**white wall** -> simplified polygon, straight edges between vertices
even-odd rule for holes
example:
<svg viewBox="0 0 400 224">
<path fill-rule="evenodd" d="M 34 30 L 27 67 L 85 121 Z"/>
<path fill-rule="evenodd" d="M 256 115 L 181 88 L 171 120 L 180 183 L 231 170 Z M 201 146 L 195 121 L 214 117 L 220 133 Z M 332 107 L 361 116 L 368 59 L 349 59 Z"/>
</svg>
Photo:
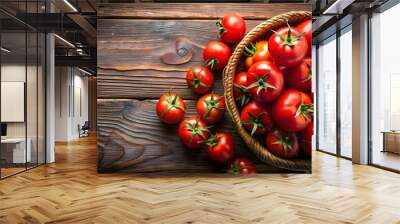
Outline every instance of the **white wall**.
<svg viewBox="0 0 400 224">
<path fill-rule="evenodd" d="M 88 78 L 81 72 L 78 69 L 70 67 L 56 67 L 56 80 L 55 87 L 56 85 L 55 98 L 55 141 L 70 141 L 79 138 L 78 125 L 83 125 L 85 121 L 88 121 Z"/>
</svg>

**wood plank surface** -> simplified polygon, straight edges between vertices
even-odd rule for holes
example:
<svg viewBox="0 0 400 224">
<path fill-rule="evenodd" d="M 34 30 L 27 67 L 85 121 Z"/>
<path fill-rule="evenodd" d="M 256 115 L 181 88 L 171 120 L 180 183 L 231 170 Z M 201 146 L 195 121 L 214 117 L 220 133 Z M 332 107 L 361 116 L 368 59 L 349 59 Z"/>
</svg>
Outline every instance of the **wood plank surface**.
<svg viewBox="0 0 400 224">
<path fill-rule="evenodd" d="M 179 140 L 176 125 L 166 125 L 160 122 L 154 110 L 156 101 L 152 100 L 142 100 L 98 100 L 98 157 L 99 161 L 97 169 L 101 172 L 121 171 L 125 172 L 163 174 L 170 173 L 191 173 L 202 174 L 216 172 L 224 172 L 226 167 L 214 163 L 209 159 L 206 150 L 192 151 L 184 148 Z M 244 155 L 252 159 L 257 165 L 258 171 L 263 173 L 268 172 L 278 172 L 283 170 L 276 169 L 262 163 L 255 158 L 236 133 L 228 114 L 226 114 L 224 121 L 214 127 L 214 130 L 226 131 L 232 134 L 235 140 L 236 148 L 238 155 Z M 195 101 L 186 101 L 188 108 L 187 115 L 195 115 Z"/>
<path fill-rule="evenodd" d="M 245 19 L 262 20 L 293 10 L 304 11 L 311 11 L 311 4 L 295 3 L 288 4 L 286 3 L 275 3 L 271 4 L 263 3 L 185 3 L 152 3 L 130 4 L 110 4 L 104 3 L 99 5 L 98 18 L 115 18 L 138 19 L 144 19 L 148 18 L 155 19 L 202 19 L 207 20 L 220 18 L 227 13 L 234 12 L 241 14 Z"/>
<path fill-rule="evenodd" d="M 156 98 L 173 88 L 173 90 L 186 99 L 192 99 L 196 97 L 187 86 L 185 78 L 186 72 L 191 67 L 204 64 L 202 54 L 204 46 L 212 40 L 218 39 L 215 21 L 184 20 L 130 20 L 100 19 L 98 25 L 98 98 L 131 98 L 135 99 Z M 222 93 L 221 72 L 215 72 L 216 83 L 215 88 L 216 92 Z M 249 29 L 257 25 L 260 21 L 246 21 Z"/>
</svg>

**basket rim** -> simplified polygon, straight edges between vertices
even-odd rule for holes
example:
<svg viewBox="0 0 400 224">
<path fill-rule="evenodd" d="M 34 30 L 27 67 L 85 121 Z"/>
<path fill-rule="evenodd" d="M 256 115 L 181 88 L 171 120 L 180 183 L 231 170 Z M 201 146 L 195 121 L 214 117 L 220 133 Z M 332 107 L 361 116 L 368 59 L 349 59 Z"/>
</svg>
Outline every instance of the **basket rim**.
<svg viewBox="0 0 400 224">
<path fill-rule="evenodd" d="M 261 160 L 266 163 L 279 168 L 294 171 L 311 172 L 311 157 L 309 160 L 301 159 L 286 159 L 278 157 L 274 155 L 256 139 L 252 137 L 249 133 L 243 126 L 240 117 L 240 113 L 233 95 L 233 82 L 239 62 L 243 56 L 244 48 L 255 41 L 261 36 L 268 33 L 271 30 L 275 30 L 284 26 L 288 22 L 292 24 L 301 22 L 311 18 L 311 12 L 307 11 L 293 11 L 275 16 L 261 23 L 248 32 L 245 36 L 239 43 L 232 54 L 228 63 L 223 72 L 223 81 L 225 102 L 226 102 L 228 112 L 240 137 L 244 140 L 249 149 Z"/>
</svg>

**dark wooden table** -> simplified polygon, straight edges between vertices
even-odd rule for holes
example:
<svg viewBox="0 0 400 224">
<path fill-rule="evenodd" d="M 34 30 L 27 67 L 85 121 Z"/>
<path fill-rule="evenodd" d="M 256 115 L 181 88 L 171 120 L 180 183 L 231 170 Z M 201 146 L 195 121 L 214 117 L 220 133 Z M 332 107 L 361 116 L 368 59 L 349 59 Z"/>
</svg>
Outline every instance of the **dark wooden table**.
<svg viewBox="0 0 400 224">
<path fill-rule="evenodd" d="M 114 171 L 138 173 L 166 174 L 199 173 L 205 174 L 224 171 L 224 167 L 212 163 L 205 150 L 198 152 L 192 152 L 184 148 L 178 140 L 176 126 L 168 126 L 159 122 L 154 109 L 156 100 L 171 89 L 183 97 L 188 105 L 188 114 L 195 114 L 194 108 L 197 97 L 186 85 L 185 74 L 190 67 L 203 64 L 202 49 L 209 41 L 218 39 L 215 23 L 217 19 L 229 12 L 237 12 L 245 18 L 249 30 L 262 21 L 275 15 L 294 10 L 311 10 L 310 4 L 230 4 L 224 3 L 192 4 L 143 3 L 139 4 L 104 4 L 100 6 L 98 16 L 98 74 L 97 78 L 98 96 L 98 110 L 97 114 L 98 130 L 98 172 L 110 172 Z M 235 132 L 229 114 L 217 128 L 234 134 L 237 152 L 255 160 L 258 172 L 264 173 L 281 171 L 257 160 L 249 151 Z M 215 73 L 216 81 L 214 89 L 217 93 L 223 94 L 221 74 Z"/>
</svg>

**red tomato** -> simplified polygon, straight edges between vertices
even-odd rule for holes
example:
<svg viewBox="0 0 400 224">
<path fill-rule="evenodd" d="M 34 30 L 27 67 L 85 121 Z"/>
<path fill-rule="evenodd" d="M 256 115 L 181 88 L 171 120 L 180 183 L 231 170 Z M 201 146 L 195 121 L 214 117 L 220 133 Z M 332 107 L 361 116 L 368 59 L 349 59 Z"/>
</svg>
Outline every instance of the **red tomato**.
<svg viewBox="0 0 400 224">
<path fill-rule="evenodd" d="M 175 124 L 181 121 L 185 114 L 186 106 L 186 105 L 182 98 L 174 93 L 167 93 L 169 94 L 162 95 L 156 104 L 156 112 L 161 121 L 168 124 Z"/>
<path fill-rule="evenodd" d="M 300 132 L 299 133 L 300 142 L 300 146 L 302 150 L 307 156 L 311 156 L 312 146 L 312 138 L 314 129 L 314 125 L 312 121 L 307 127 L 307 128 Z"/>
<path fill-rule="evenodd" d="M 269 51 L 273 58 L 275 63 L 284 66 L 288 67 L 293 66 L 299 64 L 303 60 L 307 53 L 308 49 L 308 44 L 306 38 L 296 30 L 289 27 L 284 27 L 280 29 L 271 36 L 269 40 L 268 45 Z"/>
<path fill-rule="evenodd" d="M 261 61 L 271 61 L 273 60 L 268 50 L 268 41 L 260 41 L 255 44 L 256 45 L 252 44 L 245 48 L 245 55 L 248 56 L 245 60 L 245 65 L 248 70 L 254 63 Z"/>
<path fill-rule="evenodd" d="M 203 52 L 203 58 L 205 61 L 208 67 L 212 69 L 220 69 L 224 68 L 227 64 L 231 55 L 231 50 L 227 45 L 222 42 L 218 41 L 212 41 L 208 43 Z"/>
<path fill-rule="evenodd" d="M 178 132 L 179 138 L 184 145 L 188 148 L 193 149 L 197 149 L 201 148 L 208 137 L 209 135 L 206 123 L 201 120 L 197 117 L 188 117 L 183 120 L 180 124 L 178 128 Z"/>
<path fill-rule="evenodd" d="M 252 161 L 246 158 L 242 157 L 237 157 L 228 167 L 228 173 L 235 174 L 235 175 L 240 174 L 255 174 L 256 172 L 254 165 Z"/>
<path fill-rule="evenodd" d="M 297 137 L 295 133 L 290 133 L 279 130 L 275 130 L 275 131 L 269 133 L 266 137 L 266 146 L 270 152 L 276 156 L 283 158 L 293 158 L 297 156 L 299 151 L 299 145 Z"/>
<path fill-rule="evenodd" d="M 311 58 L 306 58 L 299 64 L 292 67 L 289 67 L 284 70 L 286 87 L 289 89 L 294 89 L 307 93 L 311 90 L 312 82 L 312 73 Z"/>
<path fill-rule="evenodd" d="M 307 56 L 311 56 L 312 48 L 312 20 L 310 19 L 303 22 L 296 26 L 296 30 L 300 32 L 300 33 L 304 33 L 305 38 L 307 39 L 308 45 L 308 49 Z"/>
<path fill-rule="evenodd" d="M 311 122 L 313 118 L 313 105 L 312 101 L 308 95 L 302 92 L 295 90 L 285 90 L 281 95 L 274 103 L 272 109 L 272 115 L 275 121 L 279 127 L 286 131 L 292 132 L 304 130 Z"/>
<path fill-rule="evenodd" d="M 248 71 L 247 81 L 249 84 L 248 88 L 250 92 L 254 99 L 265 102 L 270 102 L 276 99 L 281 93 L 284 87 L 284 78 L 281 72 L 272 62 L 268 61 L 262 61 L 256 63 L 252 65 Z"/>
<path fill-rule="evenodd" d="M 222 20 L 218 22 L 217 23 L 218 30 L 221 40 L 227 43 L 231 43 L 231 44 L 239 42 L 244 36 L 246 31 L 246 24 L 244 20 L 240 15 L 233 13 L 224 16 Z"/>
<path fill-rule="evenodd" d="M 239 104 L 240 107 L 242 107 L 249 102 L 250 99 L 248 89 L 247 77 L 247 73 L 246 72 L 242 72 L 238 74 L 237 73 L 234 79 L 233 93 L 236 100 Z"/>
<path fill-rule="evenodd" d="M 252 101 L 244 107 L 241 112 L 241 118 L 243 125 L 247 130 L 251 131 L 251 135 L 257 134 L 257 135 L 261 134 L 265 134 L 268 131 L 272 129 L 274 125 L 273 122 L 271 114 L 271 109 L 266 105 L 260 102 L 254 101 Z"/>
<path fill-rule="evenodd" d="M 219 95 L 220 94 L 210 93 L 212 94 L 207 94 L 202 96 L 197 102 L 196 109 L 197 114 L 199 115 L 201 119 L 210 124 L 214 124 L 221 120 L 221 119 L 224 115 L 225 111 L 225 102 L 223 96 Z"/>
<path fill-rule="evenodd" d="M 221 132 L 222 133 L 218 133 L 215 135 L 211 136 L 211 138 L 207 140 L 208 149 L 208 153 L 211 158 L 216 162 L 225 163 L 233 158 L 235 153 L 235 147 L 233 138 L 229 133 L 225 133 Z"/>
<path fill-rule="evenodd" d="M 195 92 L 199 94 L 203 94 L 209 91 L 212 87 L 214 82 L 214 78 L 213 74 L 208 68 L 201 66 L 195 66 L 187 71 L 186 76 L 186 80 L 189 87 Z"/>
</svg>

